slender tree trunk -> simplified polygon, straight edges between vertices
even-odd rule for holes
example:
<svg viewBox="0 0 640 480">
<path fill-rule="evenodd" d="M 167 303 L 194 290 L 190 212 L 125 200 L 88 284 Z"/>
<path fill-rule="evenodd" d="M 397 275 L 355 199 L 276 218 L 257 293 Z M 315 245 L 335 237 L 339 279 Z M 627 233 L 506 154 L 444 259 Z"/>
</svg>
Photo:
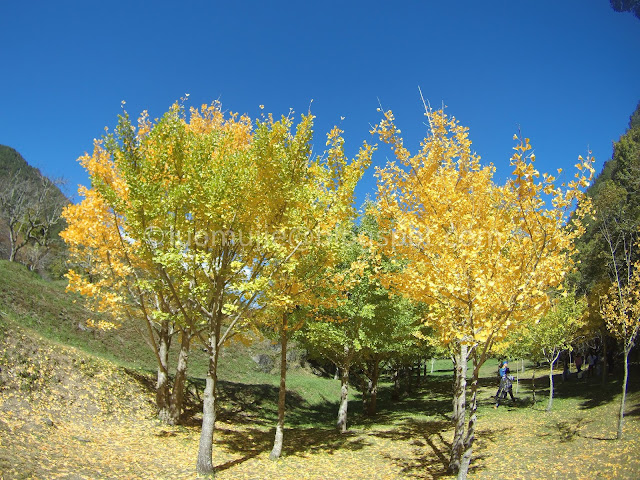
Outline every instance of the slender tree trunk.
<svg viewBox="0 0 640 480">
<path fill-rule="evenodd" d="M 367 408 L 367 414 L 371 416 L 375 415 L 376 411 L 377 396 L 379 373 L 379 366 L 380 360 L 376 357 L 373 362 L 371 373 L 371 377 L 369 383 L 369 389 L 368 394 L 369 400 Z"/>
<path fill-rule="evenodd" d="M 624 373 L 622 393 L 619 415 L 618 424 L 617 439 L 620 440 L 622 439 L 623 431 L 623 425 L 626 396 L 628 377 L 628 357 L 630 349 L 625 346 L 624 353 Z"/>
<path fill-rule="evenodd" d="M 430 374 L 433 374 L 434 370 L 435 358 L 431 358 L 431 361 Z"/>
<path fill-rule="evenodd" d="M 603 353 L 602 358 L 603 362 L 602 377 L 601 382 L 602 380 L 602 385 L 603 387 L 606 383 L 607 378 L 608 374 L 608 365 L 607 358 L 608 354 L 607 343 L 607 337 L 603 335 Z"/>
<path fill-rule="evenodd" d="M 403 377 L 405 380 L 405 385 L 404 390 L 403 388 L 404 393 L 411 393 L 413 390 L 413 371 L 412 373 L 413 368 L 410 366 L 406 366 L 406 364 L 403 368 Z"/>
<path fill-rule="evenodd" d="M 339 368 L 340 367 L 336 366 L 336 370 L 334 376 L 334 380 L 338 380 L 340 377 L 339 372 Z"/>
<path fill-rule="evenodd" d="M 418 386 L 420 385 L 421 377 L 421 372 L 422 368 L 421 361 L 419 361 L 417 365 L 416 371 L 416 386 Z"/>
<path fill-rule="evenodd" d="M 471 402 L 470 415 L 466 435 L 464 442 L 464 450 L 462 454 L 457 480 L 465 480 L 467 477 L 473 450 L 473 444 L 475 437 L 475 429 L 477 422 L 477 394 L 479 371 L 480 365 L 477 364 L 474 356 L 474 367 L 471 388 Z"/>
<path fill-rule="evenodd" d="M 338 413 L 337 426 L 341 433 L 345 433 L 347 430 L 347 421 L 348 399 L 349 375 L 349 364 L 345 364 L 341 369 L 341 399 Z"/>
<path fill-rule="evenodd" d="M 370 372 L 365 372 L 365 374 L 361 376 L 360 380 L 361 382 L 361 391 L 362 407 L 363 413 L 368 415 L 370 400 L 369 394 L 371 390 L 372 386 L 372 382 L 370 376 Z"/>
<path fill-rule="evenodd" d="M 190 347 L 191 335 L 188 330 L 181 330 L 181 346 L 177 362 L 175 378 L 173 386 L 169 408 L 169 424 L 174 425 L 180 423 L 180 419 L 184 400 L 184 395 Z"/>
<path fill-rule="evenodd" d="M 467 345 L 459 345 L 459 350 L 456 354 L 455 365 L 455 371 L 456 379 L 454 383 L 455 387 L 454 396 L 454 422 L 455 430 L 452 445 L 450 461 L 448 469 L 452 473 L 457 474 L 460 470 L 462 460 L 462 456 L 465 449 L 464 434 L 466 410 L 466 394 L 468 349 Z"/>
<path fill-rule="evenodd" d="M 532 394 L 533 398 L 532 398 L 534 406 L 536 403 L 536 399 L 535 380 L 535 369 L 534 367 L 532 374 Z"/>
<path fill-rule="evenodd" d="M 459 388 L 458 381 L 459 383 L 459 378 L 457 374 L 457 357 L 453 354 L 451 358 L 452 359 L 454 370 L 453 368 L 452 391 L 452 414 L 451 419 L 454 424 L 457 417 L 457 409 L 458 405 L 456 392 L 457 392 Z"/>
<path fill-rule="evenodd" d="M 278 402 L 278 417 L 273 447 L 269 457 L 272 460 L 277 460 L 280 456 L 282 451 L 286 401 L 286 385 L 287 363 L 287 346 L 288 342 L 287 321 L 287 313 L 283 313 L 282 328 L 280 333 L 281 353 L 280 380 L 280 384 Z"/>
<path fill-rule="evenodd" d="M 220 336 L 220 321 L 216 318 L 215 323 L 211 329 L 209 335 L 209 362 L 203 398 L 203 415 L 202 426 L 197 459 L 197 472 L 204 475 L 216 473 L 212 461 L 213 435 L 215 427 L 216 415 L 215 411 L 217 395 L 217 366 L 219 350 L 218 343 Z"/>
<path fill-rule="evenodd" d="M 554 362 L 553 359 L 550 363 L 549 378 L 549 394 L 548 403 L 546 409 L 547 412 L 550 412 L 552 408 L 553 400 L 554 387 L 553 374 L 553 366 Z"/>
<path fill-rule="evenodd" d="M 158 335 L 158 354 L 159 362 L 157 370 L 156 397 L 156 404 L 158 411 L 158 417 L 164 424 L 170 424 L 169 420 L 170 416 L 169 408 L 170 404 L 170 389 L 168 371 L 168 360 L 170 341 L 168 322 L 164 321 L 161 326 Z"/>
<path fill-rule="evenodd" d="M 393 389 L 392 394 L 392 399 L 397 401 L 400 397 L 400 393 L 399 372 L 399 368 L 395 365 L 392 374 Z"/>
</svg>

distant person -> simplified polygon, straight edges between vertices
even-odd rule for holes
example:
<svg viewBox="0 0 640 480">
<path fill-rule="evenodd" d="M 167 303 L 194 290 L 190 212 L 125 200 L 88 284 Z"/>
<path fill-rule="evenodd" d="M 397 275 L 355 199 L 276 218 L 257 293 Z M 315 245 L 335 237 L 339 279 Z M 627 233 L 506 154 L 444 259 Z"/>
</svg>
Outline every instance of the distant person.
<svg viewBox="0 0 640 480">
<path fill-rule="evenodd" d="M 498 408 L 500 403 L 500 399 L 502 398 L 506 399 L 508 393 L 515 404 L 515 399 L 512 390 L 512 385 L 513 377 L 509 375 L 510 371 L 508 367 L 508 362 L 504 361 L 499 369 L 500 383 L 495 399 L 496 401 L 494 408 Z"/>
<path fill-rule="evenodd" d="M 578 375 L 579 373 L 578 377 L 580 378 L 583 376 L 581 375 L 580 375 L 582 367 L 583 361 L 583 359 L 582 354 L 578 353 L 575 357 L 575 364 Z"/>
</svg>

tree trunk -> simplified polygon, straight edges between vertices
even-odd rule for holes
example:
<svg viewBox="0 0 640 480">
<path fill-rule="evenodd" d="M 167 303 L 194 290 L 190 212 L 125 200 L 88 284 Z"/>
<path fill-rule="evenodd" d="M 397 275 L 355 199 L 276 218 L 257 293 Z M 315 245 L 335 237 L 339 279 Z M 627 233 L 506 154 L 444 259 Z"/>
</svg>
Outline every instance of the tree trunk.
<svg viewBox="0 0 640 480">
<path fill-rule="evenodd" d="M 421 372 L 422 368 L 421 361 L 419 361 L 417 365 L 416 380 L 416 386 L 418 386 L 420 385 L 421 377 Z"/>
<path fill-rule="evenodd" d="M 380 360 L 375 357 L 371 371 L 371 375 L 368 387 L 368 397 L 367 414 L 371 416 L 375 415 L 376 409 L 379 372 L 379 366 Z"/>
<path fill-rule="evenodd" d="M 431 358 L 431 361 L 430 374 L 433 374 L 434 370 L 435 358 Z"/>
<path fill-rule="evenodd" d="M 156 391 L 156 406 L 158 410 L 158 417 L 164 424 L 170 424 L 169 417 L 170 419 L 170 389 L 168 371 L 168 360 L 170 341 L 168 322 L 164 321 L 162 324 L 158 333 L 158 361 Z"/>
<path fill-rule="evenodd" d="M 460 470 L 462 458 L 464 450 L 464 434 L 466 410 L 466 393 L 468 348 L 467 345 L 459 345 L 459 350 L 456 354 L 455 363 L 454 400 L 454 416 L 453 420 L 455 428 L 451 451 L 451 455 L 448 469 L 450 473 L 457 474 Z"/>
<path fill-rule="evenodd" d="M 452 359 L 454 370 L 453 368 L 452 391 L 452 414 L 451 419 L 454 424 L 457 417 L 457 409 L 458 405 L 457 400 L 457 396 L 456 391 L 457 393 L 459 387 L 458 384 L 459 379 L 457 373 L 457 359 L 455 355 L 452 355 L 451 359 Z"/>
<path fill-rule="evenodd" d="M 392 399 L 397 401 L 400 397 L 399 371 L 399 367 L 394 367 L 392 374 L 393 389 L 392 394 Z"/>
<path fill-rule="evenodd" d="M 363 374 L 358 378 L 360 381 L 360 387 L 362 402 L 362 410 L 364 414 L 367 414 L 369 406 L 369 394 L 371 387 L 371 381 L 369 377 L 370 373 L 363 371 Z"/>
<path fill-rule="evenodd" d="M 601 383 L 602 381 L 602 386 L 605 386 L 608 374 L 608 364 L 607 360 L 608 354 L 607 343 L 607 337 L 603 335 L 603 353 L 602 358 L 603 362 L 602 377 Z"/>
<path fill-rule="evenodd" d="M 217 380 L 217 366 L 219 350 L 218 345 L 220 334 L 220 322 L 216 321 L 215 328 L 211 329 L 208 340 L 209 344 L 209 362 L 203 398 L 203 415 L 202 426 L 197 459 L 197 472 L 204 475 L 216 473 L 212 460 L 213 436 L 216 418 Z"/>
<path fill-rule="evenodd" d="M 536 399 L 535 380 L 535 369 L 534 367 L 532 374 L 532 394 L 533 398 L 532 398 L 534 406 L 536 403 Z"/>
<path fill-rule="evenodd" d="M 10 228 L 10 250 L 9 261 L 13 262 L 16 260 L 16 256 L 19 249 L 17 245 L 17 235 L 14 231 L 13 228 Z"/>
<path fill-rule="evenodd" d="M 273 447 L 269 457 L 272 460 L 276 460 L 280 457 L 282 449 L 286 402 L 286 384 L 287 362 L 287 345 L 288 341 L 287 326 L 287 314 L 283 313 L 283 319 L 282 328 L 280 333 L 281 351 L 280 384 L 278 402 L 278 417 Z"/>
<path fill-rule="evenodd" d="M 553 400 L 554 387 L 553 376 L 553 366 L 554 362 L 553 359 L 550 363 L 549 378 L 549 394 L 548 403 L 546 409 L 547 412 L 550 412 L 552 408 Z"/>
<path fill-rule="evenodd" d="M 461 458 L 457 479 L 462 480 L 466 479 L 472 456 L 473 448 L 473 444 L 475 437 L 475 429 L 477 422 L 477 394 L 479 371 L 480 365 L 477 364 L 475 354 L 474 357 L 474 367 L 471 388 L 471 401 L 470 416 L 466 436 L 464 442 L 464 451 Z"/>
<path fill-rule="evenodd" d="M 186 330 L 181 330 L 181 346 L 177 362 L 175 378 L 173 386 L 169 408 L 169 424 L 174 425 L 180 423 L 180 419 L 182 411 L 187 370 L 191 337 L 190 332 Z"/>
<path fill-rule="evenodd" d="M 617 439 L 620 440 L 622 439 L 623 431 L 624 409 L 625 411 L 626 394 L 628 378 L 628 357 L 630 349 L 625 346 L 624 353 L 624 373 L 622 393 L 619 415 L 618 424 Z"/>
<path fill-rule="evenodd" d="M 341 399 L 338 413 L 337 426 L 341 433 L 345 433 L 347 430 L 347 421 L 348 399 L 349 373 L 349 365 L 347 364 L 341 368 Z"/>
<path fill-rule="evenodd" d="M 414 385 L 413 378 L 414 380 L 413 371 L 413 366 L 405 366 L 403 370 L 404 372 L 404 376 L 406 380 L 406 384 L 405 393 L 412 393 L 414 389 Z"/>
</svg>

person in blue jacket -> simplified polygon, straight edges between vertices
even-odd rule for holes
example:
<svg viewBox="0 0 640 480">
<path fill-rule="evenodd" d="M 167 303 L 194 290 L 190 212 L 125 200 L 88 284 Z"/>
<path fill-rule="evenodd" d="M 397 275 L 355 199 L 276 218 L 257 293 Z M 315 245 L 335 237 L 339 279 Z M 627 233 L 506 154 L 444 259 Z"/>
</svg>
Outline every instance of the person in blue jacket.
<svg viewBox="0 0 640 480">
<path fill-rule="evenodd" d="M 493 408 L 498 408 L 501 398 L 506 398 L 508 393 L 514 403 L 515 400 L 512 389 L 512 383 L 513 377 L 509 375 L 510 371 L 508 367 L 508 363 L 505 359 L 502 363 L 499 370 L 500 382 L 498 390 L 495 397 L 496 402 Z"/>
</svg>

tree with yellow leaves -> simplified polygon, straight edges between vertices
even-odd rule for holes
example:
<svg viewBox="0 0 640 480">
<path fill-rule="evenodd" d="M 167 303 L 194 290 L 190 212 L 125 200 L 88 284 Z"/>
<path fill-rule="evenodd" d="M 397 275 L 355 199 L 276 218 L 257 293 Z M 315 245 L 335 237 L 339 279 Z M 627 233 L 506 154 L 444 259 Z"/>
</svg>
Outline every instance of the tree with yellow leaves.
<svg viewBox="0 0 640 480">
<path fill-rule="evenodd" d="M 501 340 L 515 326 L 534 315 L 542 316 L 549 306 L 548 289 L 560 285 L 571 266 L 572 241 L 581 231 L 580 215 L 589 205 L 584 201 L 570 229 L 565 224 L 575 201 L 582 199 L 581 189 L 587 186 L 593 173 L 590 159 L 579 161 L 577 179 L 557 188 L 554 176 L 539 173 L 535 168 L 529 139 L 513 136 L 518 141 L 511 161 L 513 176 L 502 186 L 493 181 L 494 165 L 482 166 L 478 155 L 472 152 L 467 129 L 440 110 L 425 109 L 430 131 L 417 154 L 412 155 L 404 145 L 391 111 L 385 112 L 383 120 L 374 129 L 382 141 L 390 144 L 397 160 L 378 170 L 378 209 L 375 213 L 382 228 L 389 233 L 379 247 L 392 258 L 398 258 L 406 264 L 406 268 L 383 275 L 386 285 L 412 299 L 430 306 L 423 322 L 434 328 L 442 343 L 451 346 L 455 362 L 455 429 L 449 469 L 465 479 L 471 459 L 476 423 L 478 372 L 494 342 Z M 470 422 L 465 430 L 467 363 L 472 358 Z M 546 204 L 544 195 L 552 196 L 551 205 Z"/>
<path fill-rule="evenodd" d="M 626 234 L 622 233 L 619 238 L 614 236 L 609 229 L 603 229 L 603 235 L 610 249 L 610 270 L 613 278 L 607 293 L 600 298 L 600 313 L 605 322 L 610 333 L 618 339 L 622 344 L 624 359 L 624 374 L 621 399 L 618 420 L 617 439 L 622 439 L 624 416 L 628 378 L 628 356 L 636 341 L 640 327 L 640 262 L 632 263 L 632 250 L 634 246 Z M 620 252 L 617 250 L 622 250 L 623 263 L 618 261 Z M 636 242 L 635 247 L 640 248 L 640 242 Z"/>
<path fill-rule="evenodd" d="M 71 264 L 76 266 L 68 273 L 68 289 L 82 294 L 93 310 L 111 317 L 111 322 L 102 320 L 94 326 L 106 329 L 114 327 L 124 321 L 132 321 L 137 328 L 141 323 L 143 335 L 153 351 L 158 364 L 156 398 L 159 418 L 169 424 L 178 423 L 181 410 L 190 341 L 199 326 L 187 323 L 170 289 L 176 280 L 168 276 L 155 259 L 160 248 L 169 248 L 177 243 L 170 235 L 171 229 L 187 211 L 173 192 L 166 192 L 158 185 L 169 185 L 175 172 L 163 165 L 168 157 L 166 150 L 171 147 L 161 132 L 170 129 L 170 125 L 178 123 L 179 105 L 174 105 L 171 111 L 152 127 L 145 114 L 140 118 L 138 128 L 134 128 L 126 112 L 121 115 L 115 132 L 95 142 L 93 155 L 86 154 L 79 159 L 91 179 L 92 188 L 80 187 L 79 194 L 84 198 L 81 203 L 69 205 L 63 213 L 68 226 L 61 234 L 69 248 Z M 169 383 L 169 353 L 172 340 L 179 335 L 181 346 L 172 389 Z"/>
<path fill-rule="evenodd" d="M 94 299 L 96 308 L 122 318 L 143 318 L 150 331 L 152 324 L 168 319 L 201 341 L 210 355 L 203 399 L 203 418 L 196 470 L 206 474 L 214 472 L 212 453 L 216 414 L 218 357 L 223 344 L 236 332 L 250 325 L 271 295 L 275 277 L 285 269 L 303 245 L 304 238 L 281 236 L 301 224 L 299 216 L 316 217 L 311 205 L 320 210 L 327 207 L 326 199 L 318 196 L 319 188 L 333 189 L 338 185 L 354 186 L 367 163 L 371 148 L 365 145 L 356 161 L 349 164 L 344 156 L 310 159 L 313 115 L 303 115 L 294 132 L 292 115 L 276 120 L 269 114 L 254 123 L 248 116 L 225 115 L 218 103 L 187 111 L 177 102 L 155 125 L 144 113 L 135 126 L 123 115 L 116 133 L 96 143 L 93 155 L 81 159 L 91 176 L 92 189 L 81 189 L 85 201 L 65 213 L 70 226 L 65 237 L 77 258 L 91 257 L 90 272 L 69 272 L 70 287 Z M 338 193 L 339 200 L 351 198 L 347 187 Z M 338 145 L 343 145 L 338 130 L 332 132 Z"/>
<path fill-rule="evenodd" d="M 290 337 L 303 326 L 306 318 L 321 308 L 330 308 L 340 300 L 339 295 L 333 295 L 336 284 L 340 284 L 344 281 L 334 268 L 339 259 L 338 253 L 345 238 L 344 225 L 354 217 L 353 198 L 355 186 L 368 166 L 373 149 L 365 144 L 355 160 L 350 163 L 345 155 L 342 131 L 336 127 L 329 133 L 326 144 L 329 149 L 323 157 L 310 164 L 313 168 L 308 171 L 309 178 L 302 186 L 299 201 L 288 212 L 290 217 L 278 236 L 285 252 L 294 244 L 303 243 L 292 251 L 286 264 L 271 276 L 271 286 L 262 302 L 267 306 L 265 314 L 261 316 L 261 323 L 273 330 L 278 337 L 281 351 L 278 417 L 273 447 L 269 457 L 273 460 L 278 459 L 282 451 L 284 431 L 287 361 L 287 348 Z"/>
</svg>

